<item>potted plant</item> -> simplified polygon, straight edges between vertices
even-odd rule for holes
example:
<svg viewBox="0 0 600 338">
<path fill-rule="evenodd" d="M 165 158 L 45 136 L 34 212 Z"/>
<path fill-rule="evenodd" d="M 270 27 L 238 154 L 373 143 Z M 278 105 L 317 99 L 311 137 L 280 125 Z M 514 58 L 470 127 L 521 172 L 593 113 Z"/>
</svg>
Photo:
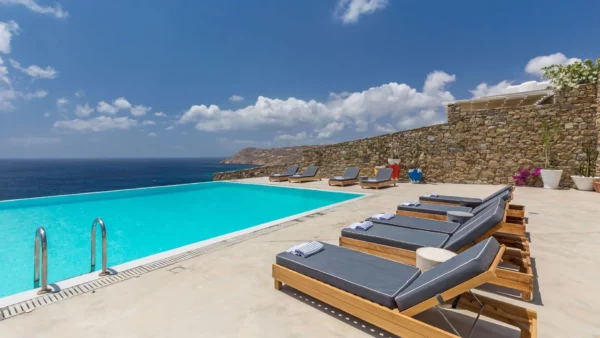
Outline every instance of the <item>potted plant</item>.
<svg viewBox="0 0 600 338">
<path fill-rule="evenodd" d="M 586 144 L 583 148 L 586 158 L 584 162 L 580 166 L 579 175 L 572 175 L 571 177 L 575 184 L 578 190 L 587 191 L 591 191 L 594 189 L 593 184 L 593 180 L 598 177 L 591 177 L 592 168 L 595 166 L 596 161 L 598 157 L 598 151 L 594 148 L 592 144 Z"/>
<path fill-rule="evenodd" d="M 392 165 L 401 163 L 400 156 L 400 150 L 398 145 L 393 138 L 391 144 L 390 142 L 391 158 L 388 158 L 388 164 Z"/>
<path fill-rule="evenodd" d="M 549 189 L 558 189 L 563 170 L 558 170 L 551 166 L 552 149 L 558 140 L 560 129 L 559 125 L 552 125 L 545 121 L 542 123 L 542 129 L 540 135 L 540 140 L 544 164 L 541 173 L 544 188 Z"/>
<path fill-rule="evenodd" d="M 594 178 L 593 181 L 593 186 L 594 190 L 598 193 L 600 193 L 600 178 Z"/>
<path fill-rule="evenodd" d="M 417 142 L 415 142 L 413 147 L 409 153 L 411 158 L 408 167 L 408 176 L 412 183 L 420 183 L 422 180 L 423 174 L 421 169 L 419 165 L 420 160 L 423 155 L 421 151 L 420 144 Z"/>
</svg>

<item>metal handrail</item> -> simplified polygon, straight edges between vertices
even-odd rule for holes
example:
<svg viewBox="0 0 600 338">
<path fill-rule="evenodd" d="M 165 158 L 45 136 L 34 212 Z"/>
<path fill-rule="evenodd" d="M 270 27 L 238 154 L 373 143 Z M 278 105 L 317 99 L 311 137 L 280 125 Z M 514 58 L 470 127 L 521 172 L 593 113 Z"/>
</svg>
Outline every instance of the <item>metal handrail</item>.
<svg viewBox="0 0 600 338">
<path fill-rule="evenodd" d="M 35 237 L 34 250 L 34 288 L 39 287 L 40 279 L 40 264 L 39 260 L 40 252 L 40 246 L 41 248 L 42 255 L 41 270 L 41 287 L 37 294 L 42 294 L 47 293 L 52 291 L 52 289 L 48 287 L 47 278 L 47 241 L 46 232 L 43 227 L 39 227 L 36 231 Z"/>
<path fill-rule="evenodd" d="M 107 255 L 106 232 L 106 228 L 104 223 L 101 218 L 96 218 L 92 224 L 91 235 L 91 272 L 95 271 L 96 241 L 96 224 L 98 224 L 101 230 L 102 240 L 102 270 L 98 276 L 105 276 L 111 274 L 107 269 Z"/>
</svg>

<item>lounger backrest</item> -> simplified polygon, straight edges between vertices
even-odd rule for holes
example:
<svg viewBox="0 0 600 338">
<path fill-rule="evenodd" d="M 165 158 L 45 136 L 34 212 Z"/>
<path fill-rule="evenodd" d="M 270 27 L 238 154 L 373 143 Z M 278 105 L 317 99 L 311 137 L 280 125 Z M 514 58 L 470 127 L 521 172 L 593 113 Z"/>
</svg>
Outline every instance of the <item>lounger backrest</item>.
<svg viewBox="0 0 600 338">
<path fill-rule="evenodd" d="M 485 240 L 452 258 L 424 272 L 395 297 L 395 301 L 400 311 L 403 311 L 440 294 L 467 281 L 488 270 L 499 251 L 500 245 L 495 238 L 491 237 Z"/>
<path fill-rule="evenodd" d="M 347 168 L 343 176 L 345 178 L 353 178 L 351 179 L 357 178 L 360 172 L 360 168 L 354 167 L 351 167 Z"/>
<path fill-rule="evenodd" d="M 470 244 L 493 228 L 503 220 L 505 211 L 505 200 L 499 199 L 496 204 L 481 212 L 470 220 L 462 225 L 449 239 L 445 244 L 443 248 L 455 252 Z"/>
<path fill-rule="evenodd" d="M 392 173 L 392 169 L 390 168 L 382 168 L 384 169 L 379 169 L 375 178 L 378 181 L 387 181 L 391 179 Z"/>
<path fill-rule="evenodd" d="M 293 165 L 288 167 L 284 175 L 290 176 L 295 174 L 298 170 L 299 167 L 297 165 Z"/>
<path fill-rule="evenodd" d="M 513 194 L 509 191 L 504 191 L 504 192 L 495 198 L 483 203 L 477 207 L 472 210 L 471 213 L 476 215 L 493 204 L 498 202 L 499 198 L 505 201 L 509 199 L 512 195 Z"/>
<path fill-rule="evenodd" d="M 487 202 L 487 201 L 491 200 L 507 191 L 511 191 L 512 189 L 512 185 L 507 185 L 509 186 L 506 186 L 494 193 L 483 199 L 483 202 Z"/>
<path fill-rule="evenodd" d="M 306 169 L 303 175 L 304 176 L 308 177 L 312 177 L 315 176 L 319 168 L 320 167 L 313 166 L 315 167 L 310 167 Z"/>
</svg>

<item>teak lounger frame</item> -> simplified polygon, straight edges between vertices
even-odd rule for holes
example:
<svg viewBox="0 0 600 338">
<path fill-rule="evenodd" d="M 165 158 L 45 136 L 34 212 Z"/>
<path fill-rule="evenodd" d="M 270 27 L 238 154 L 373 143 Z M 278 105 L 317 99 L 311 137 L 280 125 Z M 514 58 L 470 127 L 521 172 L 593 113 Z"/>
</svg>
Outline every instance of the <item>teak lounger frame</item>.
<svg viewBox="0 0 600 338">
<path fill-rule="evenodd" d="M 394 180 L 387 180 L 389 181 L 379 182 L 368 182 L 364 181 L 360 182 L 360 184 L 361 188 L 365 189 L 366 188 L 374 188 L 378 190 L 379 188 L 387 186 L 392 186 L 390 185 L 396 186 L 396 181 Z"/>
<path fill-rule="evenodd" d="M 269 181 L 272 182 L 279 182 L 288 181 L 289 176 L 269 176 Z"/>
<path fill-rule="evenodd" d="M 440 301 L 435 297 L 426 300 L 410 308 L 403 311 L 388 308 L 332 286 L 279 265 L 273 263 L 272 270 L 275 290 L 280 290 L 284 284 L 376 326 L 398 336 L 409 338 L 414 337 L 433 337 L 437 338 L 448 337 L 459 337 L 454 334 L 413 318 L 414 316 L 438 305 Z M 470 290 L 486 283 L 496 278 L 495 271 L 502 258 L 505 249 L 503 245 L 488 270 L 481 274 L 440 294 L 443 301 L 447 302 L 460 296 L 457 306 L 466 310 L 483 315 L 516 327 L 521 331 L 520 338 L 537 338 L 537 312 L 479 295 L 474 297 Z M 479 300 L 483 303 L 484 307 L 480 307 Z"/>
<path fill-rule="evenodd" d="M 524 237 L 510 236 L 504 236 L 498 233 L 495 237 L 502 245 L 509 248 L 505 250 L 502 259 L 503 263 L 510 264 L 518 267 L 519 271 L 509 269 L 501 267 L 496 270 L 496 276 L 489 282 L 492 284 L 516 290 L 521 292 L 521 299 L 525 301 L 531 301 L 533 296 L 534 286 L 534 279 L 530 255 L 528 239 Z M 409 250 L 341 236 L 339 238 L 339 246 L 355 250 L 414 266 L 416 265 L 416 251 Z M 499 226 L 499 224 L 475 240 L 473 244 L 462 248 L 458 253 L 463 251 L 493 235 Z"/>
<path fill-rule="evenodd" d="M 307 177 L 290 177 L 292 176 L 288 177 L 288 181 L 291 183 L 301 183 L 305 182 L 321 180 L 322 179 L 315 176 Z"/>
<path fill-rule="evenodd" d="M 526 226 L 525 219 L 519 217 L 511 216 L 509 212 L 509 205 L 507 200 L 507 206 L 505 210 L 504 218 L 497 232 L 516 236 L 525 237 L 526 235 Z M 434 214 L 425 212 L 421 212 L 415 209 L 415 211 L 397 210 L 396 213 L 397 215 L 429 219 L 443 221 L 447 221 L 448 217 L 447 215 Z"/>
<path fill-rule="evenodd" d="M 330 186 L 342 186 L 351 185 L 359 183 L 359 178 L 355 178 L 357 179 L 347 180 L 337 180 L 329 179 L 328 184 Z"/>
</svg>

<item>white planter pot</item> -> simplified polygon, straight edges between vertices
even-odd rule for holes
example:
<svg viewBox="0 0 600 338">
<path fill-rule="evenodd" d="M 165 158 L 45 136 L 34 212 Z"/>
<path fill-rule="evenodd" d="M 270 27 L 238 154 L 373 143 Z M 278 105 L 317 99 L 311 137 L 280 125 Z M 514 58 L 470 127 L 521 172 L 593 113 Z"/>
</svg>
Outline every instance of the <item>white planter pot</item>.
<svg viewBox="0 0 600 338">
<path fill-rule="evenodd" d="M 563 171 L 564 170 L 554 170 L 542 169 L 541 171 L 541 175 L 544 186 L 544 188 L 549 189 L 558 189 L 559 184 Z"/>
<path fill-rule="evenodd" d="M 401 162 L 401 160 L 399 159 L 388 159 L 388 164 L 392 165 L 393 164 L 400 164 Z"/>
<path fill-rule="evenodd" d="M 592 191 L 593 189 L 593 181 L 596 177 L 591 177 L 577 176 L 573 175 L 571 177 L 575 184 L 578 190 L 585 191 Z"/>
</svg>

